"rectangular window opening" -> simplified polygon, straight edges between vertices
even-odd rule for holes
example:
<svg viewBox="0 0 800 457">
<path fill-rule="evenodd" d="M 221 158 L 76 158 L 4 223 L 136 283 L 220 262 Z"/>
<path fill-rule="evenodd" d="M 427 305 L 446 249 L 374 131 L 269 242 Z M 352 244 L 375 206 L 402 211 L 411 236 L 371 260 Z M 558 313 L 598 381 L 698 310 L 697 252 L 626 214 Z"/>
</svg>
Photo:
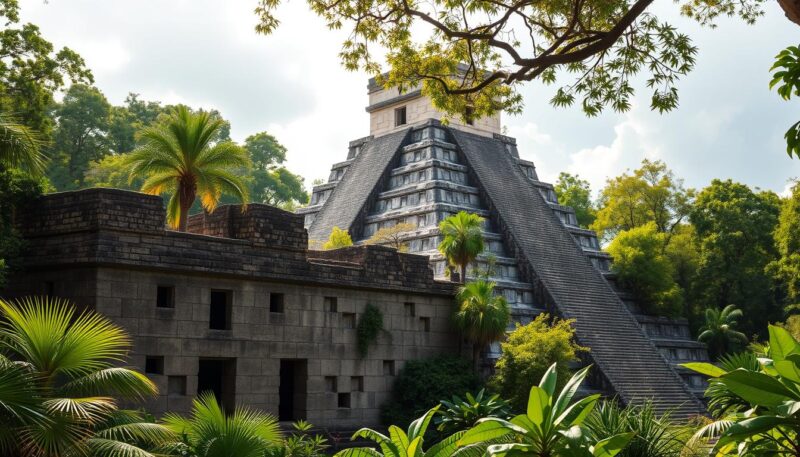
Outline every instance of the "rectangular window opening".
<svg viewBox="0 0 800 457">
<path fill-rule="evenodd" d="M 224 290 L 212 290 L 211 293 L 210 305 L 209 328 L 219 330 L 231 330 L 231 324 L 232 292 Z"/>
<path fill-rule="evenodd" d="M 405 302 L 404 305 L 404 312 L 407 317 L 414 317 L 415 315 L 415 303 L 411 302 Z"/>
<path fill-rule="evenodd" d="M 352 329 L 356 328 L 356 314 L 354 313 L 342 313 L 342 322 L 344 327 Z"/>
<path fill-rule="evenodd" d="M 174 286 L 157 286 L 157 302 L 156 304 L 158 308 L 174 308 Z"/>
<path fill-rule="evenodd" d="M 383 375 L 386 376 L 394 376 L 395 374 L 395 362 L 392 360 L 384 360 L 383 363 Z"/>
<path fill-rule="evenodd" d="M 271 313 L 284 313 L 284 294 L 280 293 L 270 293 L 269 309 Z"/>
<path fill-rule="evenodd" d="M 338 407 L 341 408 L 351 408 L 351 394 L 349 393 L 339 393 L 338 396 Z"/>
<path fill-rule="evenodd" d="M 426 332 L 430 332 L 431 328 L 431 324 L 430 317 L 420 317 L 421 325 L 423 331 Z"/>
<path fill-rule="evenodd" d="M 336 313 L 338 310 L 338 301 L 337 297 L 324 297 L 324 310 L 327 312 Z"/>
<path fill-rule="evenodd" d="M 350 390 L 354 392 L 364 392 L 364 377 L 362 376 L 352 376 L 351 379 L 351 388 Z"/>
<path fill-rule="evenodd" d="M 394 112 L 395 116 L 395 127 L 399 126 L 404 125 L 407 123 L 406 114 L 406 107 L 404 106 L 405 107 L 396 108 Z"/>
<path fill-rule="evenodd" d="M 164 356 L 146 356 L 145 365 L 145 374 L 153 374 L 164 375 Z"/>
</svg>

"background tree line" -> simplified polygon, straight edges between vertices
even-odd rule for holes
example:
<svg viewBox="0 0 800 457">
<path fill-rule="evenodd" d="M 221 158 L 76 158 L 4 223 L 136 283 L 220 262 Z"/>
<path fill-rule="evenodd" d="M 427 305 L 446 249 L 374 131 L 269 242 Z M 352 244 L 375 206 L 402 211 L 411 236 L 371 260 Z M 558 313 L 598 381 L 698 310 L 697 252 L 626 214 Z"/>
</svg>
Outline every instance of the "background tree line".
<svg viewBox="0 0 800 457">
<path fill-rule="evenodd" d="M 579 225 L 596 230 L 605 247 L 614 257 L 613 270 L 620 284 L 635 294 L 645 309 L 655 313 L 689 317 L 695 331 L 701 326 L 705 308 L 720 310 L 732 304 L 744 311 L 738 325 L 745 334 L 763 336 L 768 323 L 783 322 L 796 311 L 800 297 L 800 185 L 795 183 L 789 196 L 783 199 L 776 194 L 729 180 L 714 179 L 706 188 L 698 190 L 685 188 L 682 181 L 663 162 L 644 160 L 639 168 L 610 179 L 593 200 L 588 181 L 564 172 L 559 176 L 555 189 L 561 203 L 575 207 Z"/>
</svg>

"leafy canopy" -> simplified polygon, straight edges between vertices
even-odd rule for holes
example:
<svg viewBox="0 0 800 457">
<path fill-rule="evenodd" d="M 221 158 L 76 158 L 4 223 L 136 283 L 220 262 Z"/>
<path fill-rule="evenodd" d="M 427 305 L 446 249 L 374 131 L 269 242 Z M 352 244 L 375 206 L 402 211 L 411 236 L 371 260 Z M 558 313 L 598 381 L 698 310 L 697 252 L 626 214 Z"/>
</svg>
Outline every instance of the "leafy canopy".
<svg viewBox="0 0 800 457">
<path fill-rule="evenodd" d="M 337 226 L 334 226 L 331 231 L 329 238 L 323 245 L 323 250 L 332 250 L 350 246 L 354 245 L 352 239 L 348 231 L 341 229 Z"/>
<path fill-rule="evenodd" d="M 451 265 L 460 267 L 461 273 L 460 281 L 466 283 L 466 273 L 468 264 L 474 261 L 484 251 L 483 225 L 484 219 L 476 214 L 461 211 L 440 222 L 438 227 L 442 237 L 438 249 Z"/>
<path fill-rule="evenodd" d="M 505 335 L 510 319 L 510 309 L 506 299 L 503 295 L 495 293 L 495 283 L 483 279 L 479 279 L 467 283 L 459 288 L 456 298 L 457 310 L 454 315 L 454 323 L 468 341 L 473 343 L 473 363 L 476 368 L 479 362 L 480 355 L 489 344 L 501 340 Z"/>
<path fill-rule="evenodd" d="M 408 244 L 406 240 L 410 233 L 417 229 L 415 225 L 408 223 L 398 223 L 390 227 L 384 227 L 376 231 L 365 243 L 389 246 L 401 252 L 408 252 Z"/>
<path fill-rule="evenodd" d="M 639 73 L 646 73 L 646 86 L 651 92 L 651 108 L 662 112 L 673 109 L 678 105 L 677 80 L 694 68 L 697 49 L 687 36 L 649 10 L 654 0 L 562 1 L 558 0 L 506 2 L 486 0 L 435 0 L 427 2 L 412 0 L 306 0 L 310 7 L 332 29 L 343 29 L 348 33 L 339 55 L 345 68 L 380 75 L 381 69 L 377 59 L 384 56 L 377 48 L 384 50 L 390 72 L 380 81 L 389 86 L 407 90 L 419 86 L 440 110 L 466 119 L 468 111 L 479 118 L 500 111 L 519 112 L 523 103 L 518 89 L 527 81 L 538 80 L 550 85 L 562 80 L 551 101 L 556 107 L 578 103 L 588 115 L 595 115 L 608 107 L 618 111 L 629 110 L 634 89 L 632 82 Z M 752 23 L 761 13 L 762 0 L 678 0 L 680 12 L 707 25 L 720 15 L 737 15 Z M 256 12 L 260 20 L 255 30 L 269 34 L 279 25 L 275 12 L 282 0 L 260 0 Z"/>
<path fill-rule="evenodd" d="M 596 210 L 591 199 L 591 189 L 588 181 L 582 179 L 577 175 L 573 175 L 565 172 L 561 172 L 554 186 L 554 189 L 558 198 L 559 204 L 571 207 L 575 210 L 577 221 L 581 227 L 586 228 L 592 225 L 596 218 Z"/>
<path fill-rule="evenodd" d="M 793 96 L 800 96 L 800 48 L 797 46 L 790 46 L 783 50 L 775 57 L 775 62 L 769 71 L 775 71 L 768 87 L 775 88 L 781 98 L 788 101 Z M 800 120 L 789 127 L 785 135 L 787 147 L 787 153 L 791 158 L 794 154 L 800 159 Z"/>
<path fill-rule="evenodd" d="M 631 173 L 627 172 L 607 181 L 606 187 L 601 191 L 596 219 L 591 228 L 597 231 L 601 238 L 610 240 L 620 232 L 648 224 L 653 222 L 658 232 L 667 234 L 663 241 L 665 245 L 669 243 L 672 233 L 678 229 L 689 214 L 694 191 L 685 189 L 682 180 L 676 177 L 664 162 L 644 159 L 640 167 Z"/>
<path fill-rule="evenodd" d="M 655 223 L 651 223 L 620 232 L 609 245 L 607 249 L 614 259 L 612 270 L 621 286 L 635 295 L 646 312 L 659 315 L 676 316 L 681 315 L 683 300 L 682 291 L 674 280 L 671 262 L 663 250 L 665 234 L 658 232 Z"/>
<path fill-rule="evenodd" d="M 793 186 L 791 195 L 782 202 L 777 226 L 774 233 L 774 237 L 778 258 L 768 265 L 768 269 L 776 280 L 785 287 L 787 294 L 787 311 L 794 312 L 800 310 L 800 182 L 796 182 Z"/>
<path fill-rule="evenodd" d="M 738 320 L 742 318 L 742 311 L 737 308 L 733 305 L 729 305 L 721 310 L 713 308 L 707 308 L 705 311 L 705 323 L 700 329 L 700 334 L 697 340 L 706 344 L 709 351 L 709 355 L 715 360 L 722 356 L 744 347 L 748 341 L 747 336 L 737 330 Z"/>
</svg>

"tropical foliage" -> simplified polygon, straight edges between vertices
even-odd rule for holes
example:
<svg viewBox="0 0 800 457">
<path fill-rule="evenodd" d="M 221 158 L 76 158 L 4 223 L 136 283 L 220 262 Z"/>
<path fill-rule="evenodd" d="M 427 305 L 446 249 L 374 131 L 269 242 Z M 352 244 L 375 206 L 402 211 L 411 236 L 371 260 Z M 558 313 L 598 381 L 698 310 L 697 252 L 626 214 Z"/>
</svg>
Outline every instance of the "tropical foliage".
<svg viewBox="0 0 800 457">
<path fill-rule="evenodd" d="M 797 456 L 800 439 L 800 344 L 786 330 L 776 326 L 769 326 L 769 345 L 765 357 L 758 359 L 759 367 L 755 370 L 745 367 L 732 370 L 706 363 L 688 363 L 686 367 L 711 377 L 711 386 L 716 388 L 707 392 L 713 400 L 721 395 L 736 398 L 748 408 L 729 408 L 726 414 L 714 422 L 700 429 L 694 437 L 698 440 L 711 440 L 713 447 L 713 455 L 766 456 Z"/>
<path fill-rule="evenodd" d="M 359 318 L 356 328 L 357 338 L 357 346 L 359 353 L 362 358 L 366 357 L 368 352 L 369 346 L 375 342 L 383 328 L 383 314 L 377 306 L 371 304 L 367 304 Z"/>
<path fill-rule="evenodd" d="M 13 117 L 0 111 L 0 167 L 5 169 L 14 168 L 20 168 L 34 175 L 40 175 L 44 172 L 46 164 L 46 157 L 43 153 L 44 141 L 39 133 L 21 123 Z"/>
<path fill-rule="evenodd" d="M 10 302 L 0 301 L 3 319 L 0 323 L 0 424 L 0 454 L 39 457 L 82 455 L 123 456 L 150 456 L 146 449 L 155 449 L 173 440 L 173 434 L 165 427 L 144 420 L 140 413 L 118 410 L 118 400 L 137 401 L 156 393 L 156 386 L 142 374 L 117 364 L 123 363 L 131 342 L 124 331 L 103 317 L 90 311 L 79 313 L 66 301 L 44 298 Z"/>
<path fill-rule="evenodd" d="M 569 375 L 568 364 L 577 360 L 578 353 L 589 350 L 575 343 L 573 321 L 553 318 L 543 312 L 528 324 L 521 327 L 518 323 L 516 328 L 501 345 L 501 355 L 495 366 L 495 374 L 489 381 L 490 386 L 512 405 L 512 411 L 523 411 L 527 404 L 529 392 L 536 379 L 540 379 L 552 365 L 557 366 L 558 374 L 557 378 L 565 382 Z"/>
<path fill-rule="evenodd" d="M 623 408 L 617 401 L 606 401 L 599 404 L 587 418 L 584 424 L 590 436 L 597 440 L 623 433 L 633 433 L 632 440 L 619 452 L 618 457 L 677 457 L 682 456 L 685 448 L 685 430 L 687 426 L 679 426 L 673 423 L 668 414 L 657 416 L 652 401 L 647 401 L 639 405 L 630 405 Z"/>
<path fill-rule="evenodd" d="M 677 316 L 682 314 L 683 294 L 673 278 L 672 265 L 669 258 L 664 254 L 664 243 L 665 234 L 658 232 L 655 223 L 649 223 L 620 232 L 609 245 L 607 250 L 613 257 L 612 271 L 616 274 L 618 283 L 625 289 L 635 294 L 645 312 L 658 315 Z"/>
<path fill-rule="evenodd" d="M 172 445 L 172 453 L 187 454 L 198 457 L 264 457 L 270 447 L 282 444 L 282 436 L 278 422 L 273 416 L 250 408 L 239 406 L 229 416 L 221 407 L 212 393 L 207 392 L 198 396 L 193 402 L 192 410 L 188 418 L 171 413 L 164 418 L 165 425 L 181 439 Z"/>
<path fill-rule="evenodd" d="M 594 440 L 584 425 L 584 421 L 592 412 L 598 402 L 599 394 L 591 395 L 574 402 L 572 400 L 589 371 L 590 366 L 580 370 L 568 380 L 561 391 L 557 394 L 557 374 L 556 363 L 547 369 L 538 386 L 531 387 L 524 415 L 520 414 L 509 420 L 498 418 L 487 418 L 482 420 L 457 441 L 457 446 L 467 446 L 499 439 L 504 443 L 488 445 L 487 455 L 491 457 L 514 456 L 533 456 L 540 457 L 561 456 L 603 456 L 612 457 L 618 454 L 634 436 L 635 432 L 625 432 L 606 437 L 600 440 Z"/>
<path fill-rule="evenodd" d="M 714 359 L 746 346 L 748 340 L 746 335 L 736 330 L 738 321 L 743 315 L 741 311 L 733 305 L 729 305 L 721 310 L 713 308 L 706 309 L 705 314 L 705 324 L 700 328 L 701 333 L 698 337 L 698 341 L 706 343 L 710 356 Z"/>
<path fill-rule="evenodd" d="M 384 424 L 396 424 L 404 427 L 430 407 L 439 403 L 441 399 L 449 398 L 455 393 L 459 393 L 475 391 L 479 386 L 479 380 L 469 362 L 460 357 L 442 355 L 425 359 L 407 361 L 397 376 L 394 382 L 391 398 L 382 408 L 382 420 Z"/>
<path fill-rule="evenodd" d="M 439 230 L 442 236 L 438 249 L 452 266 L 460 268 L 460 281 L 466 284 L 466 274 L 468 265 L 476 259 L 484 251 L 484 240 L 482 230 L 484 219 L 476 214 L 461 211 L 439 222 Z"/>
<path fill-rule="evenodd" d="M 441 400 L 441 404 L 444 408 L 439 410 L 439 414 L 435 418 L 438 431 L 450 434 L 471 428 L 481 419 L 489 417 L 510 418 L 510 408 L 507 402 L 500 398 L 499 394 L 488 394 L 485 389 L 481 389 L 476 395 L 467 392 L 464 399 L 456 395 L 450 400 Z"/>
<path fill-rule="evenodd" d="M 292 423 L 292 432 L 289 436 L 285 438 L 281 444 L 270 446 L 267 450 L 266 457 L 319 457 L 327 455 L 325 451 L 330 447 L 327 443 L 327 439 L 321 435 L 312 433 L 313 425 L 305 421 L 302 420 Z"/>
<path fill-rule="evenodd" d="M 775 57 L 775 62 L 769 71 L 774 71 L 772 80 L 769 85 L 770 89 L 775 88 L 781 98 L 788 101 L 793 96 L 800 96 L 800 48 L 797 46 L 790 46 L 783 50 Z M 787 153 L 791 158 L 794 154 L 800 159 L 800 120 L 789 127 L 785 134 L 787 149 Z"/>
<path fill-rule="evenodd" d="M 355 447 L 338 452 L 334 457 L 480 457 L 483 453 L 483 443 L 477 443 L 466 446 L 461 446 L 457 444 L 465 432 L 458 432 L 425 449 L 425 434 L 434 416 L 441 406 L 437 405 L 429 410 L 422 416 L 412 422 L 406 431 L 394 425 L 389 426 L 389 437 L 369 428 L 363 428 L 355 432 L 351 439 L 365 439 L 373 441 L 380 450 L 379 451 L 371 447 Z"/>
<path fill-rule="evenodd" d="M 786 300 L 784 308 L 789 312 L 800 311 L 800 181 L 794 183 L 791 189 L 791 194 L 782 203 L 777 227 L 774 232 L 774 239 L 777 250 L 778 257 L 768 265 L 768 270 L 780 285 L 781 283 L 786 291 Z"/>
<path fill-rule="evenodd" d="M 591 189 L 588 181 L 582 179 L 577 175 L 573 175 L 565 172 L 561 172 L 554 186 L 554 190 L 557 196 L 559 204 L 573 208 L 575 211 L 576 218 L 579 226 L 586 228 L 592 225 L 596 218 L 596 210 L 591 198 Z"/>
<path fill-rule="evenodd" d="M 170 225 L 185 232 L 189 210 L 199 196 L 204 210 L 211 211 L 216 207 L 223 193 L 231 194 L 245 205 L 249 200 L 249 191 L 243 180 L 232 171 L 238 167 L 249 167 L 246 150 L 229 141 L 214 142 L 214 138 L 223 126 L 223 121 L 214 118 L 207 112 L 192 113 L 185 106 L 179 106 L 164 122 L 144 129 L 141 133 L 142 145 L 131 153 L 125 162 L 130 168 L 130 179 L 146 176 L 141 191 L 156 195 L 171 193 L 167 206 L 167 215 Z"/>
<path fill-rule="evenodd" d="M 510 309 L 504 296 L 494 292 L 495 284 L 486 280 L 480 279 L 468 283 L 461 287 L 456 296 L 457 310 L 454 315 L 454 323 L 468 341 L 473 343 L 473 366 L 478 367 L 480 357 L 483 351 L 492 343 L 500 340 L 505 336 L 510 318 Z"/>
<path fill-rule="evenodd" d="M 348 231 L 341 229 L 335 225 L 331 231 L 330 235 L 327 241 L 322 246 L 323 250 L 332 250 L 350 246 L 354 245 L 352 239 Z"/>
</svg>

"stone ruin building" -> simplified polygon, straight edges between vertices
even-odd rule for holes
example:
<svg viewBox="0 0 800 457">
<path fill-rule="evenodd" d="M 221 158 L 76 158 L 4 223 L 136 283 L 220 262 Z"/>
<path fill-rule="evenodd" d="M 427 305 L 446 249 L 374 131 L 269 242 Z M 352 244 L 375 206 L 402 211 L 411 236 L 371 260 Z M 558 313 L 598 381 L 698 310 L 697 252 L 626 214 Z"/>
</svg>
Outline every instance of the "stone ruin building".
<svg viewBox="0 0 800 457">
<path fill-rule="evenodd" d="M 585 362 L 595 364 L 594 389 L 616 395 L 626 402 L 652 397 L 660 410 L 676 409 L 678 414 L 698 413 L 705 380 L 676 364 L 708 358 L 703 344 L 691 340 L 687 320 L 644 315 L 632 296 L 618 289 L 610 272 L 611 256 L 602 251 L 595 232 L 578 227 L 573 208 L 559 205 L 553 185 L 539 180 L 534 163 L 521 159 L 515 139 L 502 134 L 500 115 L 463 122 L 455 117 L 442 124 L 442 115 L 418 89 L 401 94 L 397 89 L 385 89 L 371 80 L 368 86 L 369 96 L 370 136 L 350 142 L 345 161 L 333 164 L 328 182 L 314 187 L 310 205 L 300 210 L 311 240 L 326 240 L 333 226 L 348 230 L 356 243 L 366 241 L 379 229 L 404 222 L 417 228 L 404 235 L 409 252 L 428 256 L 437 279 L 448 280 L 448 263 L 436 249 L 441 240 L 437 226 L 443 219 L 462 210 L 484 216 L 487 253 L 476 262 L 478 271 L 487 272 L 511 305 L 514 321 L 524 324 L 543 311 L 576 320 L 577 339 L 592 350 Z M 496 344 L 487 356 L 490 361 L 500 355 Z"/>
<path fill-rule="evenodd" d="M 293 214 L 266 205 L 224 206 L 209 214 L 191 215 L 186 233 L 167 230 L 162 198 L 114 189 L 92 189 L 47 195 L 17 215 L 18 226 L 26 241 L 23 270 L 12 277 L 3 296 L 44 295 L 62 297 L 104 314 L 130 332 L 133 344 L 129 363 L 153 379 L 161 394 L 144 405 L 151 413 L 188 412 L 195 394 L 211 389 L 228 409 L 238 402 L 266 410 L 284 421 L 303 419 L 330 430 L 379 425 L 380 407 L 389 397 L 395 377 L 406 361 L 442 354 L 457 354 L 463 345 L 450 325 L 456 284 L 446 277 L 446 262 L 438 253 L 437 222 L 462 209 L 485 216 L 488 253 L 476 263 L 483 269 L 492 257 L 492 278 L 511 305 L 515 322 L 525 323 L 544 310 L 574 320 L 579 343 L 592 349 L 583 362 L 595 364 L 589 390 L 603 392 L 629 402 L 652 397 L 659 410 L 676 409 L 676 416 L 701 413 L 702 379 L 675 366 L 680 362 L 705 359 L 704 347 L 690 339 L 686 321 L 642 314 L 632 298 L 615 288 L 608 255 L 601 250 L 595 233 L 577 227 L 573 210 L 558 204 L 552 185 L 539 181 L 533 163 L 520 159 L 514 139 L 502 135 L 499 116 L 460 125 L 456 119 L 446 126 L 419 90 L 403 94 L 375 86 L 370 83 L 371 136 L 350 143 L 346 161 L 334 165 L 328 182 L 315 187 L 310 205 Z M 388 247 L 359 245 L 333 251 L 308 250 L 309 240 L 325 240 L 334 225 L 347 230 L 359 244 L 379 229 L 400 222 L 411 223 L 417 228 L 406 235 L 410 253 L 400 253 Z M 368 303 L 381 309 L 385 327 L 364 358 L 356 350 L 356 325 Z M 499 355 L 497 346 L 485 354 L 489 365 Z"/>
</svg>

